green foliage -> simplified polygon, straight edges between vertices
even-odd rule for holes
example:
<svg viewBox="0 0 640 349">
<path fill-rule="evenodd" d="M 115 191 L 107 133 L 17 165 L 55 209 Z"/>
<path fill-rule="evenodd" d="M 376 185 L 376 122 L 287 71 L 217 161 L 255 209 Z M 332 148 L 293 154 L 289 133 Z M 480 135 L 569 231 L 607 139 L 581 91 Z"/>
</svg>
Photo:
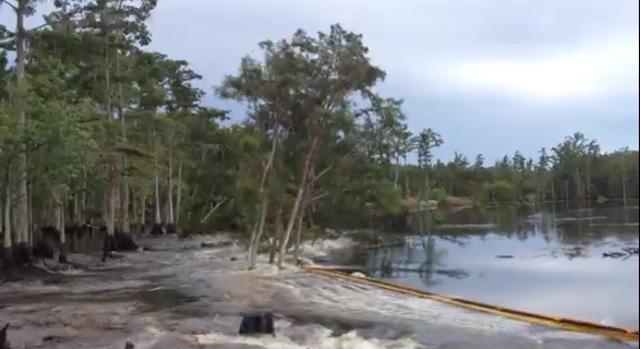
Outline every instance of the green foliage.
<svg viewBox="0 0 640 349">
<path fill-rule="evenodd" d="M 438 202 L 442 202 L 446 199 L 448 195 L 445 189 L 444 188 L 436 187 L 437 188 L 432 188 L 429 193 L 429 200 L 434 200 Z"/>
<path fill-rule="evenodd" d="M 512 202 L 516 200 L 516 190 L 513 184 L 507 181 L 503 180 L 499 180 L 494 182 L 489 185 L 489 190 L 490 196 L 492 200 L 497 202 L 506 203 Z"/>
<path fill-rule="evenodd" d="M 429 200 L 468 204 L 468 197 L 476 203 L 564 199 L 563 189 L 571 199 L 606 197 L 638 197 L 638 152 L 627 149 L 603 154 L 597 142 L 577 132 L 549 150 L 542 148 L 535 162 L 518 151 L 490 165 L 481 153 L 471 161 L 458 152 L 448 163 L 435 159 L 434 152 L 445 140 L 429 127 L 415 135 L 409 130 L 402 100 L 376 94 L 386 73 L 372 62 L 362 36 L 335 25 L 315 36 L 298 29 L 290 38 L 259 43 L 260 57 L 243 57 L 235 74 L 227 76 L 217 89 L 218 95 L 245 103 L 249 117 L 237 123 L 222 123 L 228 112 L 202 105 L 203 91 L 195 86 L 201 77 L 186 61 L 144 49 L 151 41 L 146 22 L 157 3 L 153 0 L 98 1 L 60 0 L 40 30 L 30 32 L 24 84 L 17 88 L 15 72 L 8 66 L 6 50 L 0 51 L 0 162 L 6 170 L 22 150 L 28 157 L 28 174 L 36 220 L 48 217 L 52 192 L 63 193 L 66 208 L 84 197 L 83 216 L 104 223 L 110 190 L 123 207 L 125 178 L 131 197 L 128 208 L 135 222 L 152 223 L 157 196 L 162 221 L 168 221 L 168 202 L 172 202 L 181 227 L 188 231 L 232 229 L 251 232 L 263 201 L 267 202 L 266 229 L 272 234 L 279 219 L 290 215 L 301 187 L 303 191 L 301 214 L 313 235 L 327 227 L 343 226 L 360 227 L 401 222 L 412 202 Z M 16 38 L 4 27 L 0 27 L 0 39 L 13 51 Z M 18 107 L 24 107 L 28 122 L 24 128 L 18 124 Z M 0 181 L 4 187 L 8 172 L 2 172 Z M 29 2 L 29 14 L 37 2 Z M 114 219 L 122 220 L 120 210 Z"/>
</svg>

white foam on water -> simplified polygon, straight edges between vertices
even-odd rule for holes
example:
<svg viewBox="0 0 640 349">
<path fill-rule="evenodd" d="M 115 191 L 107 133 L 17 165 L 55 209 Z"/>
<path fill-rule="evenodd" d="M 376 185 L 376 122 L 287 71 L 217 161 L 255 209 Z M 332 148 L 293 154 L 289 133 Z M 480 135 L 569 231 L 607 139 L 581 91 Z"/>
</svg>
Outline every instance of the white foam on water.
<svg viewBox="0 0 640 349">
<path fill-rule="evenodd" d="M 359 336 L 356 332 L 352 331 L 339 336 L 334 336 L 330 330 L 316 325 L 312 328 L 304 328 L 305 336 L 296 336 L 295 340 L 286 334 L 280 334 L 276 336 L 263 335 L 257 336 L 233 336 L 216 333 L 195 336 L 199 344 L 236 344 L 253 345 L 270 349 L 306 349 L 310 348 L 319 349 L 416 349 L 425 347 L 418 344 L 411 339 L 407 338 L 398 340 L 366 339 Z"/>
<path fill-rule="evenodd" d="M 310 257 L 318 257 L 325 256 L 332 251 L 351 247 L 355 244 L 354 240 L 348 237 L 340 237 L 336 239 L 325 239 L 313 241 L 306 241 L 301 244 L 302 255 Z"/>
</svg>

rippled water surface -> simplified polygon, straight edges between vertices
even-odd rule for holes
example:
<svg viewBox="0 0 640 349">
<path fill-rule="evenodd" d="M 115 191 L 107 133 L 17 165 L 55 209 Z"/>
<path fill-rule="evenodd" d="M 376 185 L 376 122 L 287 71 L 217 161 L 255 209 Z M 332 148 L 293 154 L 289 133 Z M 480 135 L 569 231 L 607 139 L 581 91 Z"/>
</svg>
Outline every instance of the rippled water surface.
<svg viewBox="0 0 640 349">
<path fill-rule="evenodd" d="M 98 262 L 98 256 L 70 255 L 71 259 L 92 267 L 85 271 L 72 271 L 56 282 L 23 282 L 0 285 L 0 322 L 11 321 L 9 340 L 14 348 L 99 348 L 122 349 L 127 341 L 134 343 L 137 349 L 184 348 L 328 348 L 509 348 L 625 348 L 637 345 L 612 342 L 601 338 L 555 330 L 468 311 L 427 300 L 401 296 L 377 289 L 307 274 L 294 268 L 279 271 L 267 265 L 252 271 L 245 271 L 244 248 L 235 244 L 212 248 L 201 248 L 201 241 L 221 242 L 223 237 L 185 239 L 163 237 L 154 239 L 142 239 L 142 244 L 153 248 L 153 252 L 129 253 L 104 265 Z M 438 256 L 428 279 L 412 272 L 384 275 L 444 291 L 468 292 L 455 285 L 472 287 L 474 279 L 492 278 L 505 283 L 506 275 L 491 276 L 493 270 L 500 270 L 500 263 L 512 263 L 523 258 L 525 250 L 513 249 L 519 239 L 499 238 L 511 243 L 493 246 L 490 253 L 482 253 L 482 237 L 449 238 L 435 236 L 432 255 Z M 275 314 L 277 335 L 273 337 L 241 337 L 236 334 L 243 313 L 271 310 Z M 409 249 L 417 262 L 426 256 L 420 248 L 401 247 L 387 251 L 396 263 L 406 262 Z M 385 251 L 364 253 L 364 263 L 373 267 Z M 509 262 L 487 258 L 493 253 L 511 253 L 516 256 Z M 457 239 L 474 242 L 475 249 L 458 245 Z M 352 249 L 350 255 L 357 255 L 356 249 Z M 492 292 L 469 293 L 488 295 Z M 477 275 L 484 268 L 485 276 Z"/>
<path fill-rule="evenodd" d="M 445 214 L 434 218 L 439 222 L 432 225 L 428 233 L 406 235 L 399 243 L 395 237 L 385 236 L 388 246 L 367 251 L 358 250 L 339 258 L 343 263 L 361 265 L 371 274 L 427 290 L 545 314 L 570 317 L 606 324 L 638 328 L 639 270 L 638 254 L 627 253 L 638 246 L 638 207 L 599 207 L 591 209 L 567 209 L 563 207 L 550 207 L 537 212 L 524 212 L 512 209 L 478 211 L 470 210 Z"/>
</svg>

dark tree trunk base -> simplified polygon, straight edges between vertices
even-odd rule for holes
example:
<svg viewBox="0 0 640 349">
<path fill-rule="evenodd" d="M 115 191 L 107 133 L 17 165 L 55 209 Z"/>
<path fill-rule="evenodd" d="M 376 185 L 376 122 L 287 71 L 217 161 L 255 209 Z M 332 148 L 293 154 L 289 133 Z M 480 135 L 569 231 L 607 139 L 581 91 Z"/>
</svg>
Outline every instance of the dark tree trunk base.
<svg viewBox="0 0 640 349">
<path fill-rule="evenodd" d="M 275 336 L 275 330 L 274 323 L 273 314 L 269 313 L 262 313 L 260 314 L 255 314 L 244 316 L 242 320 L 238 333 L 242 335 L 271 334 L 271 335 Z"/>
<path fill-rule="evenodd" d="M 7 339 L 7 331 L 9 327 L 10 324 L 8 323 L 1 329 L 0 330 L 0 349 L 10 349 L 10 345 Z"/>
<path fill-rule="evenodd" d="M 164 234 L 164 230 L 162 225 L 160 224 L 154 224 L 151 229 L 150 233 L 151 235 L 156 236 L 162 235 Z"/>
<path fill-rule="evenodd" d="M 60 246 L 60 251 L 58 261 L 60 263 L 64 263 L 64 264 L 68 263 L 68 261 L 66 251 L 64 244 Z"/>
<path fill-rule="evenodd" d="M 111 257 L 111 251 L 137 251 L 140 247 L 133 239 L 130 234 L 118 232 L 115 232 L 114 236 L 105 235 L 103 243 L 102 256 L 101 261 L 105 262 L 107 258 Z"/>
<path fill-rule="evenodd" d="M 14 249 L 10 248 L 3 247 L 2 254 L 2 268 L 0 272 L 7 272 L 12 269 L 13 269 L 14 265 L 13 254 L 13 250 Z"/>
<path fill-rule="evenodd" d="M 113 249 L 113 240 L 114 240 L 113 236 L 106 234 L 103 241 L 102 255 L 101 260 L 104 263 L 111 253 Z"/>
<path fill-rule="evenodd" d="M 132 238 L 131 234 L 127 233 L 119 232 L 115 232 L 113 239 L 113 246 L 114 250 L 119 251 L 134 251 L 138 250 L 139 246 Z"/>
<path fill-rule="evenodd" d="M 19 266 L 26 265 L 31 263 L 31 258 L 29 249 L 26 242 L 19 242 L 15 247 L 13 253 L 14 259 L 14 263 Z"/>
</svg>

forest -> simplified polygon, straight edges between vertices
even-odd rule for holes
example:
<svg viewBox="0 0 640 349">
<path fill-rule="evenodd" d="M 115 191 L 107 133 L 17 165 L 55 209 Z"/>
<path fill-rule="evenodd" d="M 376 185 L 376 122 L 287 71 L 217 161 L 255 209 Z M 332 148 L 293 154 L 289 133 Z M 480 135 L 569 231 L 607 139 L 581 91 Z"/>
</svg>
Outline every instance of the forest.
<svg viewBox="0 0 640 349">
<path fill-rule="evenodd" d="M 238 101 L 247 109 L 244 120 L 230 122 L 229 111 L 213 107 L 204 90 L 195 87 L 202 76 L 190 68 L 188 61 L 144 49 L 152 40 L 147 24 L 157 0 L 56 0 L 43 25 L 28 29 L 24 19 L 35 15 L 42 2 L 30 0 L 2 0 L 0 8 L 15 15 L 16 28 L 0 27 L 0 177 L 4 263 L 27 263 L 35 241 L 34 233 L 43 227 L 54 227 L 64 247 L 66 230 L 83 225 L 103 226 L 106 249 L 118 249 L 113 236 L 177 232 L 183 235 L 221 231 L 235 232 L 249 240 L 249 266 L 256 265 L 256 256 L 263 241 L 270 241 L 271 261 L 281 266 L 290 246 L 300 240 L 301 232 L 320 228 L 365 227 L 372 223 L 402 225 L 408 215 L 438 206 L 509 205 L 539 205 L 550 201 L 583 206 L 617 199 L 624 205 L 638 194 L 638 151 L 627 148 L 604 153 L 597 140 L 576 131 L 531 159 L 516 150 L 495 163 L 487 163 L 481 153 L 471 160 L 459 153 L 449 162 L 435 159 L 433 152 L 447 140 L 433 129 L 411 132 L 401 98 L 381 95 L 377 92 L 387 73 L 372 61 L 363 37 L 336 24 L 317 34 L 298 30 L 287 38 L 257 43 L 260 54 L 244 57 L 215 90 L 217 98 Z"/>
</svg>

